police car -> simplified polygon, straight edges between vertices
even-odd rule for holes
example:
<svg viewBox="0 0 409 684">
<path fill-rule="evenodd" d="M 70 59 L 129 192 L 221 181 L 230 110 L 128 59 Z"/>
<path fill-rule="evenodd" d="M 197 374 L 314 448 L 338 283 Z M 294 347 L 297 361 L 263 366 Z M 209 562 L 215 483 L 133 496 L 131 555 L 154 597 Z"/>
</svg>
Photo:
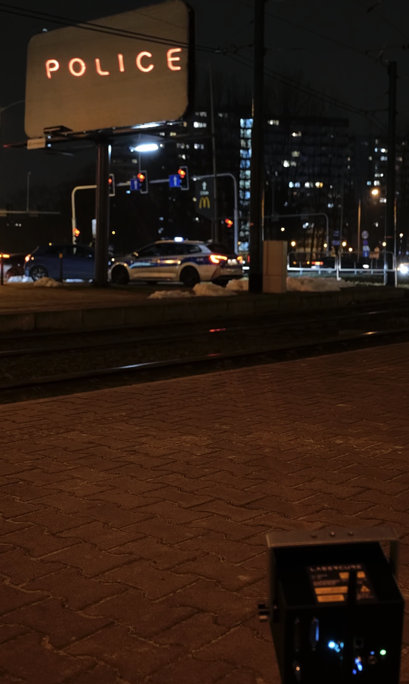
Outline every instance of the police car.
<svg viewBox="0 0 409 684">
<path fill-rule="evenodd" d="M 221 253 L 222 250 L 214 251 L 212 245 L 208 245 L 203 242 L 187 240 L 180 241 L 172 240 L 163 240 L 148 245 L 129 255 L 116 258 L 112 263 L 109 270 L 111 282 L 124 285 L 131 281 L 139 280 L 153 282 L 163 280 L 181 282 L 186 286 L 192 287 L 202 281 L 210 281 L 219 284 L 226 284 L 229 280 L 242 277 L 242 267 L 234 253 Z"/>
</svg>

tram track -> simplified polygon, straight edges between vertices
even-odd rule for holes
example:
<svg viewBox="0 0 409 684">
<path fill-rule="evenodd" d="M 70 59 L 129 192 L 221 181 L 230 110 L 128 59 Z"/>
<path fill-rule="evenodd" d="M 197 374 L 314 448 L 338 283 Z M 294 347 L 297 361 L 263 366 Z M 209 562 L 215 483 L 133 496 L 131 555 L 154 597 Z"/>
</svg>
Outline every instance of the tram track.
<svg viewBox="0 0 409 684">
<path fill-rule="evenodd" d="M 124 385 L 220 371 L 353 350 L 375 345 L 386 345 L 409 340 L 409 324 L 393 328 L 387 325 L 385 329 L 377 329 L 373 326 L 375 314 L 384 316 L 392 312 L 388 309 L 376 309 L 371 308 L 362 320 L 363 312 L 350 312 L 346 315 L 339 315 L 328 320 L 310 319 L 309 323 L 313 326 L 319 321 L 323 325 L 315 330 L 315 334 L 309 337 L 298 321 L 298 328 L 294 321 L 285 328 L 290 338 L 281 343 L 276 339 L 260 341 L 260 332 L 274 328 L 276 337 L 282 335 L 285 325 L 278 328 L 272 324 L 253 326 L 233 326 L 229 328 L 210 328 L 192 333 L 191 339 L 199 339 L 203 344 L 203 335 L 223 334 L 223 346 L 229 338 L 245 330 L 257 337 L 256 342 L 247 340 L 244 347 L 237 346 L 228 349 L 222 348 L 196 353 L 197 345 L 191 346 L 183 339 L 183 345 L 176 348 L 173 356 L 167 347 L 163 355 L 163 346 L 169 344 L 169 340 L 181 342 L 182 335 L 163 337 L 155 336 L 133 339 L 139 346 L 152 351 L 157 343 L 162 346 L 161 358 L 143 358 L 135 362 L 133 350 L 129 350 L 131 362 L 120 363 L 110 362 L 67 372 L 53 372 L 53 366 L 48 366 L 48 372 L 42 375 L 11 376 L 0 382 L 0 403 L 5 403 Z M 58 349 L 59 354 L 65 353 L 65 368 L 69 367 L 69 357 L 78 352 L 79 348 Z M 354 330 L 356 316 L 350 313 L 358 314 L 359 321 L 370 323 L 365 330 Z M 10 353 L 19 352 L 28 357 L 31 350 L 10 350 Z M 49 348 L 43 353 L 53 354 L 56 348 Z M 302 338 L 294 339 L 294 331 L 301 334 Z M 95 345 L 87 348 L 88 353 L 95 351 Z M 348 320 L 348 328 L 342 328 L 342 322 Z M 409 307 L 400 313 L 409 314 Z"/>
</svg>

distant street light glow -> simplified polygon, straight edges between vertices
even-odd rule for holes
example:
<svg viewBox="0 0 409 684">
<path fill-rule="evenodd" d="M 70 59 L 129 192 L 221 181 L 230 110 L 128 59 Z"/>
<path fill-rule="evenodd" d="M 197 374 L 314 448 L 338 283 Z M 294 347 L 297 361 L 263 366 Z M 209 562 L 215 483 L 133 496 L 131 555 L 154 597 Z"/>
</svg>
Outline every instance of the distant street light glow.
<svg viewBox="0 0 409 684">
<path fill-rule="evenodd" d="M 153 152 L 158 150 L 159 149 L 159 145 L 155 143 L 141 143 L 141 144 L 132 149 L 131 151 L 139 152 L 140 153 Z"/>
</svg>

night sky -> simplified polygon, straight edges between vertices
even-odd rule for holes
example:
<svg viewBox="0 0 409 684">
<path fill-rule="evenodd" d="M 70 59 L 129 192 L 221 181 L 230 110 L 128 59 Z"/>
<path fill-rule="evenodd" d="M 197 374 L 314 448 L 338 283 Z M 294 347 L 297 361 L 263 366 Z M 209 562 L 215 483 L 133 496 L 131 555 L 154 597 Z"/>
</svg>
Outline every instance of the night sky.
<svg viewBox="0 0 409 684">
<path fill-rule="evenodd" d="M 275 71 L 293 79 L 301 79 L 312 89 L 328 95 L 353 108 L 374 112 L 370 117 L 373 123 L 347 110 L 337 108 L 337 115 L 350 118 L 353 128 L 362 132 L 377 131 L 379 124 L 385 132 L 388 86 L 386 60 L 396 60 L 398 65 L 398 131 L 403 134 L 409 129 L 409 47 L 409 12 L 409 0 L 287 0 L 267 0 L 266 5 L 266 67 L 270 75 L 266 77 L 267 85 Z M 196 15 L 196 40 L 199 45 L 214 48 L 230 48 L 227 55 L 197 51 L 198 77 L 210 61 L 215 72 L 228 76 L 234 74 L 242 80 L 251 83 L 252 48 L 247 46 L 253 42 L 253 0 L 190 0 Z M 0 46 L 2 67 L 0 71 L 0 108 L 24 98 L 27 45 L 31 37 L 45 28 L 50 30 L 59 27 L 50 21 L 14 16 L 0 12 Z M 61 170 L 61 157 L 49 157 L 46 166 L 42 154 L 23 151 L 0 151 L 1 204 L 10 186 L 25 185 L 28 170 L 32 171 L 33 182 L 46 183 L 50 174 L 72 174 L 78 162 L 76 158 L 64 158 L 64 168 Z M 72 0 L 69 4 L 46 0 L 38 0 L 34 3 L 21 0 L 7 0 L 10 6 L 63 15 L 73 20 L 91 20 L 145 6 L 147 2 L 135 0 L 118 0 L 114 3 L 108 0 Z M 24 139 L 23 124 L 23 105 L 17 105 L 2 114 L 1 143 Z"/>
</svg>

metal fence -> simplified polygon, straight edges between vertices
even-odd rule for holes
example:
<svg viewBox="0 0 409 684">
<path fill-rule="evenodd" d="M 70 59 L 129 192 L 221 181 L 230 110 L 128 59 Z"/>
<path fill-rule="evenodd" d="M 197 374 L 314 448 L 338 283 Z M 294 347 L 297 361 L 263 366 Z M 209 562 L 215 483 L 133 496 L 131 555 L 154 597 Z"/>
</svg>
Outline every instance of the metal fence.
<svg viewBox="0 0 409 684">
<path fill-rule="evenodd" d="M 391 271 L 396 273 L 397 262 L 393 253 L 383 251 L 376 256 L 364 257 L 360 254 L 352 252 L 345 252 L 338 255 L 328 255 L 324 253 L 289 252 L 287 258 L 287 271 L 294 272 L 301 274 L 335 275 L 338 279 L 343 275 L 372 275 L 383 276 L 386 282 L 387 273 Z M 388 263 L 393 263 L 392 268 L 388 268 Z"/>
</svg>

